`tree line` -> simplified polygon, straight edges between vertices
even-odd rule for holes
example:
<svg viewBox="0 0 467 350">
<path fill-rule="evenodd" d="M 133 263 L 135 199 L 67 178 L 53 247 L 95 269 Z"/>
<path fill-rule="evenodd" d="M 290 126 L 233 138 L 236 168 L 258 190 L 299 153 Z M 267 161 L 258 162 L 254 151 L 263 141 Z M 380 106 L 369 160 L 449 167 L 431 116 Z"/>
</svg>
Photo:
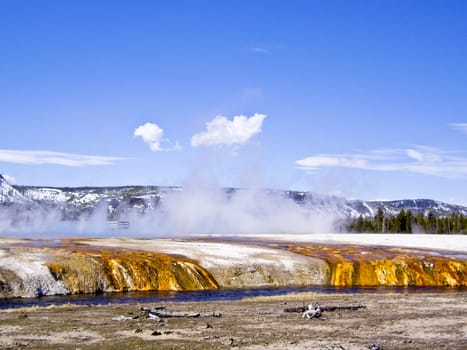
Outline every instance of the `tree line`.
<svg viewBox="0 0 467 350">
<path fill-rule="evenodd" d="M 426 216 L 421 213 L 414 215 L 411 210 L 407 210 L 401 209 L 397 215 L 385 216 L 382 208 L 378 208 L 376 215 L 372 218 L 365 218 L 361 215 L 356 219 L 352 220 L 349 224 L 347 228 L 350 232 L 363 232 L 386 233 L 426 233 L 439 234 L 460 233 L 467 234 L 467 216 L 454 212 L 449 216 L 436 216 L 431 210 Z"/>
</svg>

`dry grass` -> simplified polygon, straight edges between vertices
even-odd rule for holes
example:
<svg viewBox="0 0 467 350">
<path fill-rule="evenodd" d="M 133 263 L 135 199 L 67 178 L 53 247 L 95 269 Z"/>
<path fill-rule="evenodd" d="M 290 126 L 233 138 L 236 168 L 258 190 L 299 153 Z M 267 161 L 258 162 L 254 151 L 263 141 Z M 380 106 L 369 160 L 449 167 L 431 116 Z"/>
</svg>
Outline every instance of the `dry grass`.
<svg viewBox="0 0 467 350">
<path fill-rule="evenodd" d="M 53 350 L 58 349 L 172 349 L 264 349 L 335 349 L 356 350 L 367 349 L 370 344 L 379 344 L 384 349 L 413 349 L 420 350 L 445 348 L 454 349 L 467 348 L 467 293 L 417 294 L 337 294 L 329 295 L 309 292 L 278 296 L 249 298 L 236 302 L 204 302 L 164 303 L 168 310 L 188 312 L 222 312 L 222 318 L 170 318 L 160 321 L 148 320 L 140 310 L 142 306 L 151 308 L 155 304 L 113 304 L 102 306 L 77 306 L 69 304 L 58 306 L 22 308 L 0 311 L 0 349 L 16 349 L 20 348 Z M 299 313 L 287 313 L 282 310 L 286 307 L 301 306 L 312 301 L 318 302 L 322 305 L 343 305 L 362 304 L 368 307 L 360 310 L 341 310 L 324 313 L 321 319 L 304 320 Z"/>
</svg>

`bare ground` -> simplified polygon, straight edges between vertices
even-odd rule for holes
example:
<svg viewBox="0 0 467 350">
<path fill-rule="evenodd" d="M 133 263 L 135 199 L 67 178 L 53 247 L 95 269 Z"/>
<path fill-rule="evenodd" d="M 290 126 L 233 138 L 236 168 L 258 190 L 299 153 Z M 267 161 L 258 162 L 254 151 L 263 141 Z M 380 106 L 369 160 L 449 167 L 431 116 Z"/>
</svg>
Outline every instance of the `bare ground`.
<svg viewBox="0 0 467 350">
<path fill-rule="evenodd" d="M 140 307 L 152 307 L 157 305 L 134 304 L 95 306 L 83 306 L 67 305 L 47 307 L 0 310 L 0 349 L 7 349 L 229 349 L 233 348 L 257 350 L 268 349 L 399 349 L 467 349 L 467 293 L 455 292 L 436 294 L 376 294 L 330 295 L 313 293 L 271 297 L 263 297 L 235 302 L 162 303 L 170 311 L 200 312 L 221 311 L 222 318 L 169 318 L 158 321 L 147 319 Z M 348 310 L 325 312 L 321 318 L 308 320 L 302 318 L 300 313 L 285 313 L 284 308 L 308 304 L 313 301 L 325 305 L 341 305 L 364 304 L 368 308 L 354 311 Z"/>
</svg>

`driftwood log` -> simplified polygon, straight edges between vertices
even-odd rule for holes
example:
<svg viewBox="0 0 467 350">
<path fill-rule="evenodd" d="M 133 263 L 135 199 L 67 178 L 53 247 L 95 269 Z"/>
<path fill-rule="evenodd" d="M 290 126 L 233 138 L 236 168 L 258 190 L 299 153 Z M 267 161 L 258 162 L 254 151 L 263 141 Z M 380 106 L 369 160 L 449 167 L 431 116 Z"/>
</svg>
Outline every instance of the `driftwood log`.
<svg viewBox="0 0 467 350">
<path fill-rule="evenodd" d="M 190 317 L 194 318 L 199 317 L 220 317 L 223 315 L 218 312 L 207 312 L 209 313 L 195 312 L 190 313 L 188 312 L 178 312 L 170 311 L 166 310 L 166 307 L 162 306 L 161 307 L 147 308 L 141 308 L 142 311 L 147 312 L 149 317 L 171 318 L 172 317 Z"/>
<path fill-rule="evenodd" d="M 285 307 L 284 312 L 293 312 L 302 313 L 302 317 L 309 319 L 316 317 L 317 318 L 321 316 L 322 312 L 326 311 L 345 310 L 358 310 L 367 307 L 363 305 L 337 306 L 339 305 L 325 305 L 321 306 L 317 303 L 312 303 L 306 306 L 286 308 Z"/>
<path fill-rule="evenodd" d="M 322 311 L 326 311 L 345 310 L 355 310 L 359 309 L 366 308 L 366 306 L 358 304 L 358 305 L 343 306 L 331 305 L 327 305 L 319 306 Z M 294 312 L 301 313 L 307 310 L 309 305 L 307 306 L 293 307 L 284 309 L 284 312 Z"/>
</svg>

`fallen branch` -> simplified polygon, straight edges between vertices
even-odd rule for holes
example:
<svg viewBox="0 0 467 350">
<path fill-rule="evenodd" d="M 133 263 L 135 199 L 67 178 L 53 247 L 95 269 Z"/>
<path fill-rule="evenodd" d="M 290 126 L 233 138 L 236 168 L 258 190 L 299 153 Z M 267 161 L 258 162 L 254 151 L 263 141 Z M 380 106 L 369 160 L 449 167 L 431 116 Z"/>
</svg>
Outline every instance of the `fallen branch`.
<svg viewBox="0 0 467 350">
<path fill-rule="evenodd" d="M 288 308 L 284 309 L 284 312 L 293 312 L 302 313 L 302 317 L 309 319 L 314 318 L 318 318 L 323 314 L 321 313 L 325 311 L 346 310 L 357 310 L 362 308 L 366 308 L 366 306 L 362 305 L 341 306 L 333 305 L 329 305 L 321 306 L 317 303 L 312 303 L 307 306 Z"/>
<path fill-rule="evenodd" d="M 319 306 L 321 310 L 321 311 L 325 311 L 346 310 L 356 310 L 364 308 L 366 308 L 366 306 L 358 304 L 358 305 L 343 306 L 329 305 Z M 308 308 L 309 304 L 308 306 L 304 306 L 288 308 L 284 309 L 284 312 L 295 312 L 300 313 L 305 312 Z"/>
<path fill-rule="evenodd" d="M 196 312 L 192 313 L 188 312 L 181 312 L 167 311 L 165 307 L 161 306 L 163 307 L 156 307 L 148 309 L 147 308 L 143 308 L 140 310 L 147 312 L 149 317 L 163 317 L 167 318 L 176 317 L 190 317 L 194 318 L 201 317 L 222 317 L 221 313 L 217 312 L 210 312 L 206 313 Z"/>
</svg>

